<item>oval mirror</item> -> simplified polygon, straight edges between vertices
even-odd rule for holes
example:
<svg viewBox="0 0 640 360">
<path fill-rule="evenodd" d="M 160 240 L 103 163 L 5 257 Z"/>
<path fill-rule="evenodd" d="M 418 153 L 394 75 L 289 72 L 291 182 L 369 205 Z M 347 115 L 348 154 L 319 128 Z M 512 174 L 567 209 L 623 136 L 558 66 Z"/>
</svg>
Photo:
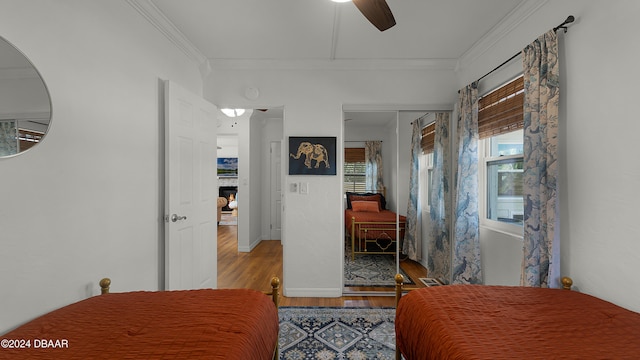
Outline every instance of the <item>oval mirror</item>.
<svg viewBox="0 0 640 360">
<path fill-rule="evenodd" d="M 22 153 L 40 142 L 46 134 L 51 120 L 51 103 L 48 90 L 38 71 L 28 59 L 15 47 L 0 36 L 0 157 L 10 157 Z"/>
</svg>

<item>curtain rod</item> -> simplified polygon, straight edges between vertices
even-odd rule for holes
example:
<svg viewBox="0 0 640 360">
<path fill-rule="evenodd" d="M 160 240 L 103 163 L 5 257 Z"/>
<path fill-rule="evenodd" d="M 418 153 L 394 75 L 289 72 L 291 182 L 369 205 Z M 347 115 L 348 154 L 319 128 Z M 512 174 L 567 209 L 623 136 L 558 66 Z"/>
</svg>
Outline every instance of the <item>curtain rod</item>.
<svg viewBox="0 0 640 360">
<path fill-rule="evenodd" d="M 384 142 L 381 140 L 364 140 L 360 141 L 344 141 L 344 143 L 362 143 L 368 141 L 375 141 Z"/>
<path fill-rule="evenodd" d="M 502 67 L 514 59 L 519 55 L 522 53 L 518 52 L 510 58 L 505 61 L 478 79 L 477 78 L 476 82 L 481 80 Z M 553 28 L 554 32 L 556 32 L 560 29 L 564 29 L 565 34 L 566 33 L 568 28 L 564 25 L 566 25 L 575 21 L 575 17 L 571 15 L 566 18 L 566 20 L 559 25 Z"/>
</svg>

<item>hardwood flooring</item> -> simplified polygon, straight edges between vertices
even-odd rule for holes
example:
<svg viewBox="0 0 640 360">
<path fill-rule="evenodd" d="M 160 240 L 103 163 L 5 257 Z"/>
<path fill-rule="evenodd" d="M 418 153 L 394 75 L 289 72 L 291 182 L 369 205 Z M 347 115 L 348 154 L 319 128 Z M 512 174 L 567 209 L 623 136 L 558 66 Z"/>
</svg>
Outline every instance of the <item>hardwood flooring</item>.
<svg viewBox="0 0 640 360">
<path fill-rule="evenodd" d="M 269 282 L 273 275 L 283 279 L 282 264 L 282 246 L 279 240 L 264 240 L 249 253 L 238 252 L 237 245 L 237 226 L 219 225 L 218 230 L 218 288 L 249 288 L 264 291 L 270 291 Z M 280 306 L 308 306 L 331 307 L 393 307 L 395 300 L 392 288 L 347 288 L 349 293 L 368 292 L 363 296 L 345 296 L 337 298 L 296 298 L 281 296 L 280 301 Z M 426 269 L 419 264 L 409 260 L 401 261 L 401 268 L 417 283 L 412 287 L 421 287 L 425 286 L 417 279 L 426 276 Z M 377 292 L 388 290 L 388 295 L 382 296 Z M 376 292 L 375 296 L 369 292 Z"/>
</svg>

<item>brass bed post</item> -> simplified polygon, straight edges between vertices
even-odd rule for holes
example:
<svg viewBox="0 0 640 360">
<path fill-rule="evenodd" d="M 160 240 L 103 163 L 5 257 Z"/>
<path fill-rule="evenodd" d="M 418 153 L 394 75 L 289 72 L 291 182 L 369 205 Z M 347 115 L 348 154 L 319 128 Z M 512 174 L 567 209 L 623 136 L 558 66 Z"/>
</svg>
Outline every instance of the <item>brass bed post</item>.
<svg viewBox="0 0 640 360">
<path fill-rule="evenodd" d="M 351 248 L 352 252 L 351 257 L 352 257 L 352 261 L 355 261 L 355 220 L 355 216 L 352 216 L 351 221 L 352 221 L 351 232 L 351 240 L 352 244 Z M 358 243 L 360 244 L 360 240 Z"/>
<path fill-rule="evenodd" d="M 565 290 L 571 290 L 572 284 L 573 284 L 573 280 L 569 277 L 562 277 L 561 280 L 562 288 Z"/>
<path fill-rule="evenodd" d="M 395 307 L 397 311 L 398 304 L 402 295 L 402 290 L 403 286 L 404 278 L 402 274 L 399 273 L 395 275 Z M 396 340 L 396 347 L 395 351 L 396 355 L 396 360 L 401 360 L 402 356 L 398 346 L 397 337 Z"/>
<path fill-rule="evenodd" d="M 110 288 L 111 280 L 108 278 L 104 278 L 100 280 L 99 284 L 101 288 L 101 294 L 108 294 L 110 290 Z"/>
</svg>

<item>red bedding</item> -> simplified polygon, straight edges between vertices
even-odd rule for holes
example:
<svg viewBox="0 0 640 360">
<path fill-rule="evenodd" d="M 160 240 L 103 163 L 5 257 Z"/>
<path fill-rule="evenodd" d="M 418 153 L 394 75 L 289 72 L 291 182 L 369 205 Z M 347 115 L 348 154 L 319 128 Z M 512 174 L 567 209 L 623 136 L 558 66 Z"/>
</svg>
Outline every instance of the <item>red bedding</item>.
<svg viewBox="0 0 640 360">
<path fill-rule="evenodd" d="M 640 314 L 624 309 L 613 304 L 579 292 L 566 290 L 519 287 L 468 285 L 451 285 L 415 290 L 401 298 L 397 308 L 395 325 L 397 345 L 406 359 L 612 359 L 640 359 Z"/>
<path fill-rule="evenodd" d="M 3 347 L 0 351 L 0 359 L 241 359 L 272 359 L 278 336 L 278 318 L 277 309 L 269 297 L 260 292 L 247 289 L 202 290 L 116 293 L 96 296 L 59 309 L 34 320 L 0 337 L 3 341 Z M 9 349 L 7 340 L 11 340 L 13 345 L 26 345 L 26 341 L 30 341 L 30 347 Z"/>
<path fill-rule="evenodd" d="M 355 233 L 356 238 L 365 238 L 370 239 L 387 238 L 395 240 L 396 238 L 395 224 L 396 220 L 396 213 L 388 210 L 381 210 L 378 212 L 370 212 L 354 211 L 351 209 L 345 209 L 345 223 L 348 235 L 352 235 L 352 217 L 355 217 L 356 222 L 381 222 L 387 224 L 374 225 L 376 224 L 367 224 L 362 226 L 362 228 L 367 228 L 367 231 L 361 230 L 357 225 Z M 401 228 L 400 235 L 401 239 L 404 235 L 404 223 L 407 217 L 400 215 Z M 375 230 L 376 228 L 385 230 Z"/>
</svg>

